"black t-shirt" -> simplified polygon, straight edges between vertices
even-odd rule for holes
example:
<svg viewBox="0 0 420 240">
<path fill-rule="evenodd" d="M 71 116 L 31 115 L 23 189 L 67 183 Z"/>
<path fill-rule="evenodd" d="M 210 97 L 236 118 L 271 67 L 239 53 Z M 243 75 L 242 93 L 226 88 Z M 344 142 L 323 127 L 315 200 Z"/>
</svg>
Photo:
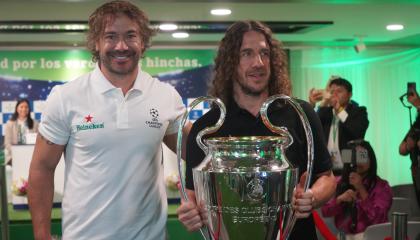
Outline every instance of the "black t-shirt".
<svg viewBox="0 0 420 240">
<path fill-rule="evenodd" d="M 420 112 L 418 112 L 417 115 L 415 122 L 413 124 L 410 129 L 408 133 L 406 134 L 405 139 L 406 140 L 409 135 L 414 141 L 416 144 L 419 140 L 420 142 Z M 410 150 L 411 167 L 417 168 L 419 165 L 418 161 L 420 153 L 420 149 L 417 147 L 417 143 L 411 152 Z"/>
<path fill-rule="evenodd" d="M 276 102 L 271 105 L 268 111 L 268 116 L 273 125 L 287 127 L 293 138 L 293 143 L 286 151 L 286 156 L 292 164 L 299 168 L 300 175 L 307 170 L 307 148 L 305 131 L 297 113 L 290 104 L 281 104 Z M 241 109 L 233 99 L 227 109 L 226 117 L 223 125 L 216 133 L 205 136 L 203 138 L 214 137 L 241 136 L 267 136 L 276 135 L 265 126 L 260 116 L 256 117 L 246 110 Z M 186 173 L 186 187 L 189 189 L 194 189 L 193 182 L 192 168 L 196 167 L 205 157 L 204 153 L 199 147 L 196 141 L 196 137 L 199 132 L 206 127 L 214 126 L 218 119 L 221 112 L 216 106 L 194 123 L 187 140 Z M 326 143 L 319 118 L 310 105 L 303 101 L 297 100 L 305 112 L 310 123 L 313 134 L 314 144 L 314 150 L 313 177 L 322 172 L 329 171 L 332 167 L 330 156 L 326 147 Z M 312 216 L 305 219 L 301 219 L 297 221 L 289 239 L 317 239 Z"/>
</svg>

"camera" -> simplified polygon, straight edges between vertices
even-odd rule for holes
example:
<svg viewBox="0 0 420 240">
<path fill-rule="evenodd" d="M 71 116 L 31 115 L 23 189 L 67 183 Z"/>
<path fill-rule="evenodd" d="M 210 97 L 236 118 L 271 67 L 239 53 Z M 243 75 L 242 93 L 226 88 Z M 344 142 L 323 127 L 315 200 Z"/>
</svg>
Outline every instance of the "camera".
<svg viewBox="0 0 420 240">
<path fill-rule="evenodd" d="M 341 175 L 341 182 L 342 183 L 337 186 L 337 196 L 340 195 L 349 189 L 353 189 L 354 191 L 354 187 L 350 184 L 349 179 L 350 173 L 352 172 L 356 172 L 357 168 L 356 158 L 352 156 L 355 149 L 343 149 L 341 152 L 341 156 L 343 163 L 343 167 Z"/>
<path fill-rule="evenodd" d="M 357 164 L 369 163 L 368 151 L 364 148 L 357 148 L 357 146 L 361 144 L 364 140 L 355 140 L 348 143 L 348 148 L 342 149 L 341 154 L 341 159 L 343 163 L 343 168 L 341 176 L 342 178 L 341 184 L 337 188 L 337 196 L 343 193 L 349 189 L 355 189 L 349 182 L 349 176 L 351 172 L 357 172 Z"/>
<path fill-rule="evenodd" d="M 348 164 L 352 166 L 357 164 L 360 163 L 368 163 L 369 159 L 367 150 L 365 149 L 355 149 L 355 151 L 352 150 L 354 149 L 343 149 L 341 152 L 341 157 L 344 164 Z M 355 163 L 352 162 L 353 154 L 355 154 Z"/>
<path fill-rule="evenodd" d="M 417 95 L 416 88 L 416 83 L 414 82 L 408 82 L 407 85 L 407 95 L 410 96 Z"/>
</svg>

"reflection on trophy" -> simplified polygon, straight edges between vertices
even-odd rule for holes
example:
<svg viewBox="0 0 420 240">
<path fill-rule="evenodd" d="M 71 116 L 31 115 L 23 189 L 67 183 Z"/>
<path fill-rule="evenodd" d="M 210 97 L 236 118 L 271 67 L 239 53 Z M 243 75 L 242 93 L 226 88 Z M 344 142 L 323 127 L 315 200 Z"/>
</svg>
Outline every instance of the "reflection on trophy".
<svg viewBox="0 0 420 240">
<path fill-rule="evenodd" d="M 220 108 L 220 117 L 216 125 L 205 128 L 197 136 L 197 143 L 207 155 L 200 165 L 193 169 L 193 177 L 197 204 L 204 213 L 203 218 L 206 226 L 200 230 L 205 239 L 219 240 L 270 239 L 286 239 L 290 233 L 295 221 L 294 211 L 292 207 L 293 190 L 298 182 L 299 170 L 289 162 L 285 155 L 285 151 L 293 142 L 292 136 L 285 127 L 272 125 L 267 116 L 267 110 L 270 104 L 276 100 L 281 99 L 291 104 L 298 114 L 303 124 L 306 134 L 308 146 L 308 155 L 307 176 L 304 190 L 307 190 L 311 178 L 313 158 L 313 142 L 311 129 L 305 114 L 298 103 L 286 95 L 276 95 L 269 98 L 263 105 L 260 111 L 264 124 L 272 131 L 274 136 L 219 137 L 209 138 L 202 141 L 203 136 L 215 132 L 222 126 L 226 112 L 225 106 L 219 99 L 211 97 L 201 97 L 192 102 L 184 116 L 178 134 L 178 142 L 177 151 L 179 171 L 181 178 L 181 189 L 185 199 L 187 199 L 182 171 L 181 160 L 182 129 L 190 112 L 195 106 L 204 101 L 212 102 Z"/>
</svg>

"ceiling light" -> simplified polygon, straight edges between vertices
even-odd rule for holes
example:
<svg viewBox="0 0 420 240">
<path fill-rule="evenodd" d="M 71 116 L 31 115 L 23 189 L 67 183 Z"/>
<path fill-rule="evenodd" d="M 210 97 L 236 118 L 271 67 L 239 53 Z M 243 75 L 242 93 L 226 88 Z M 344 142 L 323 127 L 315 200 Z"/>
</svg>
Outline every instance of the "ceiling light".
<svg viewBox="0 0 420 240">
<path fill-rule="evenodd" d="M 222 16 L 229 15 L 231 14 L 231 10 L 229 9 L 213 9 L 210 11 L 212 15 Z"/>
<path fill-rule="evenodd" d="M 175 24 L 167 23 L 169 24 L 161 24 L 159 25 L 159 29 L 163 31 L 172 31 L 177 29 L 179 27 Z"/>
<path fill-rule="evenodd" d="M 184 38 L 188 38 L 189 36 L 189 34 L 185 32 L 176 32 L 172 34 L 172 37 L 181 39 Z"/>
<path fill-rule="evenodd" d="M 82 24 L 65 24 L 64 27 L 65 30 L 87 30 L 87 26 Z"/>
<path fill-rule="evenodd" d="M 389 24 L 391 25 L 387 25 L 386 28 L 387 30 L 392 31 L 397 31 L 405 29 L 403 28 L 405 27 L 401 24 Z"/>
</svg>

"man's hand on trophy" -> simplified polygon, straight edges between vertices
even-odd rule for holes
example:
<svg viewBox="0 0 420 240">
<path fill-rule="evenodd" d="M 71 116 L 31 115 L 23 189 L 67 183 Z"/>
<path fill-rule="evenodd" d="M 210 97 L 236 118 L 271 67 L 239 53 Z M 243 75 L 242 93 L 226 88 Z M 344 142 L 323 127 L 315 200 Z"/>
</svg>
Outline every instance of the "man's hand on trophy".
<svg viewBox="0 0 420 240">
<path fill-rule="evenodd" d="M 181 223 L 186 227 L 188 231 L 195 231 L 200 229 L 203 225 L 199 208 L 197 206 L 194 201 L 190 200 L 188 201 L 183 201 L 182 200 L 181 205 L 177 210 L 178 218 Z"/>
<path fill-rule="evenodd" d="M 206 202 L 202 201 L 198 204 L 198 207 L 200 214 L 202 222 L 204 225 L 208 225 L 208 212 L 205 207 L 205 203 Z"/>
<path fill-rule="evenodd" d="M 300 180 L 294 191 L 293 200 L 292 202 L 295 212 L 297 218 L 306 218 L 310 215 L 313 208 L 314 195 L 311 189 L 308 189 L 305 193 L 304 191 L 304 187 L 307 175 L 306 171 L 300 178 Z"/>
</svg>

